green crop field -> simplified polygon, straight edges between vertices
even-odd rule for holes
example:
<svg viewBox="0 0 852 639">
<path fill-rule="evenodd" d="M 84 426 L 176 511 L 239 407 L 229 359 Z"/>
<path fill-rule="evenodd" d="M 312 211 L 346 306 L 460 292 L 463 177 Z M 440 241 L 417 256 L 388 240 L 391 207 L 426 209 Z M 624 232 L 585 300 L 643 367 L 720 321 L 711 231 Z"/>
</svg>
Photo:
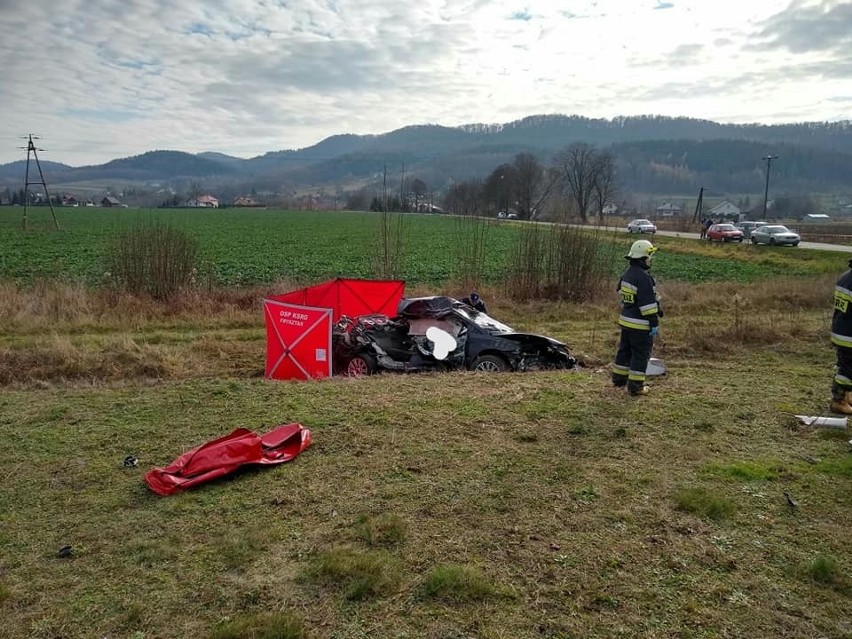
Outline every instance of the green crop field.
<svg viewBox="0 0 852 639">
<path fill-rule="evenodd" d="M 21 207 L 1 207 L 0 216 L 0 279 L 26 283 L 40 278 L 62 278 L 96 284 L 104 279 L 104 254 L 109 243 L 121 234 L 155 220 L 185 231 L 198 241 L 202 265 L 218 285 L 235 286 L 273 283 L 280 280 L 311 282 L 337 276 L 372 277 L 374 256 L 379 248 L 381 215 L 372 213 L 221 209 L 217 210 L 180 209 L 170 210 L 81 208 L 57 210 L 61 229 L 53 230 L 47 208 L 29 209 L 29 231 L 21 231 Z M 654 239 L 665 249 L 654 267 L 659 279 L 692 282 L 715 280 L 749 282 L 772 276 L 809 275 L 836 271 L 843 260 L 822 252 L 746 246 L 711 246 L 663 237 Z M 402 277 L 412 284 L 437 284 L 452 280 L 457 271 L 459 255 L 469 240 L 463 221 L 447 216 L 403 215 Z M 487 225 L 484 280 L 498 285 L 511 267 L 511 254 L 523 224 L 495 223 Z M 628 247 L 633 238 L 603 234 L 600 241 L 614 241 Z M 620 259 L 613 264 L 613 274 L 622 266 Z"/>
</svg>

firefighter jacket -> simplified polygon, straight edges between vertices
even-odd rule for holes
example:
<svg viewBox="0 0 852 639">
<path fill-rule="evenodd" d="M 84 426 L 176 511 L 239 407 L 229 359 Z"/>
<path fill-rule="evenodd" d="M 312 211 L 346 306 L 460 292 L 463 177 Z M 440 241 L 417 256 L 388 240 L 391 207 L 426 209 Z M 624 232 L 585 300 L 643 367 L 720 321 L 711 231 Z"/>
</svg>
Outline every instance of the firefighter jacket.
<svg viewBox="0 0 852 639">
<path fill-rule="evenodd" d="M 656 292 L 654 278 L 647 272 L 649 267 L 640 260 L 631 260 L 631 266 L 622 274 L 617 290 L 621 300 L 621 312 L 618 323 L 621 327 L 644 331 L 648 331 L 657 326 L 662 313 Z"/>
<path fill-rule="evenodd" d="M 852 349 L 852 268 L 839 278 L 836 284 L 834 294 L 834 309 L 831 340 L 833 345 Z"/>
</svg>

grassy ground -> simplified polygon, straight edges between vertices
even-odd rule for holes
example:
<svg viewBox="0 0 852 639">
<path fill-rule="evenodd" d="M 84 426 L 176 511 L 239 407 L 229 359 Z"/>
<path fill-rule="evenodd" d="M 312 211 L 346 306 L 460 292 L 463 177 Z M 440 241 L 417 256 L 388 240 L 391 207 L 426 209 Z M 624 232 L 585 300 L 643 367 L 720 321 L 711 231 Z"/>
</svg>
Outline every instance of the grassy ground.
<svg viewBox="0 0 852 639">
<path fill-rule="evenodd" d="M 464 373 L 340 379 L 311 383 L 272 383 L 260 378 L 264 349 L 262 319 L 249 293 L 165 308 L 59 289 L 3 292 L 0 392 L 0 608 L 4 637 L 45 637 L 429 637 L 848 637 L 852 568 L 848 556 L 852 521 L 850 432 L 797 427 L 791 413 L 824 413 L 834 358 L 826 338 L 830 276 L 742 285 L 730 282 L 692 286 L 671 281 L 661 290 L 667 311 L 657 352 L 671 369 L 646 398 L 632 400 L 609 386 L 606 367 L 618 336 L 610 305 L 514 305 L 495 290 L 485 292 L 495 316 L 518 327 L 563 338 L 589 365 L 579 372 L 485 375 Z M 147 468 L 166 464 L 183 451 L 242 425 L 259 431 L 295 420 L 312 429 L 314 445 L 291 464 L 244 473 L 171 498 L 156 497 L 141 481 Z M 122 467 L 127 454 L 138 456 L 139 467 Z M 69 544 L 71 557 L 56 555 Z"/>
</svg>

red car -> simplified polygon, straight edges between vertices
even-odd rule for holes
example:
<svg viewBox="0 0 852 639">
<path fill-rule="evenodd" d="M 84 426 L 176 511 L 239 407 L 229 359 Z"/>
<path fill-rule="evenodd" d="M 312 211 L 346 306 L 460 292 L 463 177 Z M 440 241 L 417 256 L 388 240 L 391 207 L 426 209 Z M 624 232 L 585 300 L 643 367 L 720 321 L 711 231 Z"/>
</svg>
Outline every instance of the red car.
<svg viewBox="0 0 852 639">
<path fill-rule="evenodd" d="M 713 224 L 707 231 L 706 236 L 709 241 L 738 242 L 742 242 L 744 238 L 743 232 L 735 227 L 733 224 L 723 223 L 721 224 Z"/>
</svg>

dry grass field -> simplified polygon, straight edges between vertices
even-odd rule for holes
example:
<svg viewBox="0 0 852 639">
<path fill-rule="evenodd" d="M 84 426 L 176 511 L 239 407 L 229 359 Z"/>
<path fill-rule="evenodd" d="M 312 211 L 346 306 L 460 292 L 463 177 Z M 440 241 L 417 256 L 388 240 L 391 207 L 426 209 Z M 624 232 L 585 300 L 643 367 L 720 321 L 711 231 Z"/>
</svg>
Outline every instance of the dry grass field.
<svg viewBox="0 0 852 639">
<path fill-rule="evenodd" d="M 0 514 L 0 616 L 4 638 L 293 638 L 420 637 L 432 639 L 548 637 L 850 637 L 852 464 L 848 431 L 799 427 L 793 413 L 825 414 L 834 358 L 827 337 L 832 274 L 754 281 L 693 284 L 671 280 L 660 286 L 667 312 L 655 351 L 670 367 L 647 398 L 631 399 L 609 386 L 607 368 L 617 337 L 612 304 L 511 303 L 498 287 L 482 291 L 494 316 L 517 328 L 562 338 L 586 364 L 579 371 L 496 375 L 463 373 L 339 378 L 307 383 L 269 382 L 262 378 L 265 347 L 259 289 L 223 290 L 157 304 L 65 284 L 0 285 Z M 141 479 L 148 467 L 166 465 L 183 451 L 242 426 L 260 431 L 295 420 L 312 429 L 314 445 L 289 465 L 253 470 L 165 499 L 150 492 Z M 123 467 L 126 454 L 138 457 L 138 467 Z"/>
</svg>

